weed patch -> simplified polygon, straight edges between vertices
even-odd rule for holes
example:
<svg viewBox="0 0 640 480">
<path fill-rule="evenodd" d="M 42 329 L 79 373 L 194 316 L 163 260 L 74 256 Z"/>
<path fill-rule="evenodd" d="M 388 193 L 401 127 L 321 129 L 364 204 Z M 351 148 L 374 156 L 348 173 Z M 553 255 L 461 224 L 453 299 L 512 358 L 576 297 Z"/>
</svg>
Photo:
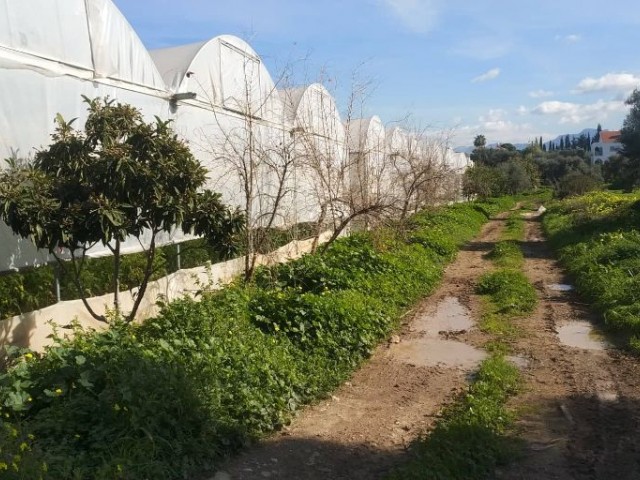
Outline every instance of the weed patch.
<svg viewBox="0 0 640 480">
<path fill-rule="evenodd" d="M 497 242 L 487 256 L 490 259 L 497 265 L 501 267 L 516 268 L 520 267 L 523 263 L 524 257 L 518 242 L 511 240 L 506 240 Z"/>
<path fill-rule="evenodd" d="M 496 314 L 507 315 L 512 317 L 531 313 L 535 308 L 537 304 L 537 297 L 535 289 L 521 271 L 508 269 L 502 269 L 485 274 L 481 277 L 477 285 L 476 290 L 478 294 L 490 296 Z"/>
<path fill-rule="evenodd" d="M 552 204 L 543 221 L 545 231 L 561 262 L 572 278 L 579 293 L 590 302 L 603 316 L 607 327 L 627 337 L 629 346 L 636 352 L 640 353 L 638 338 L 640 338 L 640 229 L 640 192 L 625 194 L 609 192 L 598 192 Z"/>
</svg>

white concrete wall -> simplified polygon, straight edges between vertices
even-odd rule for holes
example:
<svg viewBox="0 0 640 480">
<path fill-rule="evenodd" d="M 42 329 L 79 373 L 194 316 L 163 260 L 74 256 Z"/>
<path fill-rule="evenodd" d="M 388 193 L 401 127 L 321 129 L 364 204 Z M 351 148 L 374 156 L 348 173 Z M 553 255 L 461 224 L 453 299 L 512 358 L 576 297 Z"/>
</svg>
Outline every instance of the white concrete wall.
<svg viewBox="0 0 640 480">
<path fill-rule="evenodd" d="M 103 330 L 107 328 L 106 324 L 93 319 L 84 306 L 81 300 L 72 300 L 58 303 L 43 309 L 16 316 L 0 322 L 0 345 L 11 344 L 30 348 L 36 351 L 43 351 L 44 347 L 52 343 L 51 335 L 56 327 L 61 335 L 69 335 L 72 330 L 66 329 L 75 320 L 84 328 Z M 136 317 L 136 322 L 157 315 L 160 309 L 157 304 L 157 300 L 171 301 L 185 296 L 194 297 L 198 291 L 207 288 L 217 289 L 228 283 L 242 273 L 244 268 L 244 257 L 212 265 L 178 271 L 149 284 L 147 290 Z M 259 255 L 257 265 L 271 265 L 288 261 L 299 257 L 311 251 L 313 240 L 294 241 L 266 255 Z M 101 315 L 113 304 L 113 293 L 88 299 L 91 306 Z M 122 310 L 126 311 L 132 308 L 136 290 L 121 292 L 120 299 Z M 324 232 L 320 238 L 320 242 L 326 242 L 330 236 L 330 232 Z"/>
</svg>

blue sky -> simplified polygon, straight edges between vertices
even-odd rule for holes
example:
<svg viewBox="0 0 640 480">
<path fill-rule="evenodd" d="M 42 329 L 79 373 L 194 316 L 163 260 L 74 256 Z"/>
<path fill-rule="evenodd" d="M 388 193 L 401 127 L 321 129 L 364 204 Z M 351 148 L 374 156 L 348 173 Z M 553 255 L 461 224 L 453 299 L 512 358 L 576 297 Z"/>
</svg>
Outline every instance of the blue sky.
<svg viewBox="0 0 640 480">
<path fill-rule="evenodd" d="M 475 135 L 484 134 L 489 142 L 526 142 L 541 135 L 546 139 L 601 124 L 606 129 L 619 129 L 627 111 L 623 101 L 640 82 L 640 3 L 635 0 L 535 0 L 326 0 L 322 2 L 290 0 L 114 0 L 149 49 L 178 45 L 208 39 L 220 34 L 235 34 L 247 40 L 258 52 L 275 78 L 285 65 L 293 65 L 298 84 L 323 79 L 343 108 L 354 75 L 373 85 L 367 103 L 368 114 L 377 114 L 387 123 L 409 118 L 418 127 L 452 131 L 454 145 L 470 144 Z"/>
</svg>

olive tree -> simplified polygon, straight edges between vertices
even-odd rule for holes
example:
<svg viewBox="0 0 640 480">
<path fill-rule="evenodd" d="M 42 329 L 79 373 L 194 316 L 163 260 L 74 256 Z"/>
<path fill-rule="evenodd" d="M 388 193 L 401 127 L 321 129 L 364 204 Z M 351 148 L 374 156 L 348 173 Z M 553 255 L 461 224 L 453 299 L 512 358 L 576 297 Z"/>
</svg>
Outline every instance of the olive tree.
<svg viewBox="0 0 640 480">
<path fill-rule="evenodd" d="M 31 163 L 9 160 L 9 166 L 0 175 L 0 218 L 19 236 L 31 239 L 38 248 L 47 249 L 66 273 L 70 273 L 86 308 L 95 319 L 106 322 L 106 317 L 93 310 L 87 301 L 81 277 L 89 249 L 100 243 L 106 246 L 113 254 L 113 273 L 114 311 L 128 323 L 135 317 L 153 271 L 158 235 L 178 228 L 206 236 L 215 247 L 228 250 L 234 234 L 242 227 L 243 217 L 225 206 L 217 193 L 202 189 L 206 179 L 206 171 L 193 156 L 186 144 L 173 133 L 168 122 L 157 118 L 148 124 L 136 108 L 107 99 L 90 99 L 83 97 L 88 106 L 88 116 L 83 131 L 73 128 L 74 120 L 66 121 L 58 114 L 51 145 L 37 152 Z M 119 291 L 121 244 L 129 237 L 138 238 L 146 256 L 144 273 L 131 311 L 124 316 L 120 310 Z M 70 261 L 62 257 L 62 249 L 67 249 Z"/>
</svg>

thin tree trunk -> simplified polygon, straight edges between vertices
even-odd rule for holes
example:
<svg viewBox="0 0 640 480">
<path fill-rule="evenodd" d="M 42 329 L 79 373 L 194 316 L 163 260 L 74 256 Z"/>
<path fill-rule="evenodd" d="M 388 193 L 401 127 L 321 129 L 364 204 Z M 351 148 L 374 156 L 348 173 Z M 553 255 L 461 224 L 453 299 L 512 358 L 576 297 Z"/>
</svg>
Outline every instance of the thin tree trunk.
<svg viewBox="0 0 640 480">
<path fill-rule="evenodd" d="M 119 239 L 116 239 L 116 245 L 113 250 L 114 258 L 114 277 L 113 281 L 114 301 L 114 307 L 116 318 L 120 316 L 121 311 L 119 298 L 120 284 L 120 276 L 121 256 L 120 258 L 121 243 Z"/>
<path fill-rule="evenodd" d="M 132 310 L 126 317 L 126 322 L 129 323 L 134 320 L 142 300 L 145 294 L 151 276 L 153 272 L 153 264 L 156 252 L 156 231 L 153 231 L 149 248 L 147 252 L 147 260 L 143 279 L 140 285 L 137 296 L 136 296 Z"/>
<path fill-rule="evenodd" d="M 82 269 L 82 265 L 84 262 L 84 252 L 83 255 L 83 259 L 79 268 L 77 265 L 75 256 L 72 249 L 71 252 L 73 271 L 72 279 L 77 290 L 79 296 L 85 307 L 92 317 L 98 321 L 105 323 L 109 323 L 104 315 L 98 315 L 88 303 L 80 277 L 80 273 Z M 63 272 L 67 272 L 66 268 L 62 260 L 58 256 L 54 254 L 54 257 L 58 263 Z"/>
</svg>

